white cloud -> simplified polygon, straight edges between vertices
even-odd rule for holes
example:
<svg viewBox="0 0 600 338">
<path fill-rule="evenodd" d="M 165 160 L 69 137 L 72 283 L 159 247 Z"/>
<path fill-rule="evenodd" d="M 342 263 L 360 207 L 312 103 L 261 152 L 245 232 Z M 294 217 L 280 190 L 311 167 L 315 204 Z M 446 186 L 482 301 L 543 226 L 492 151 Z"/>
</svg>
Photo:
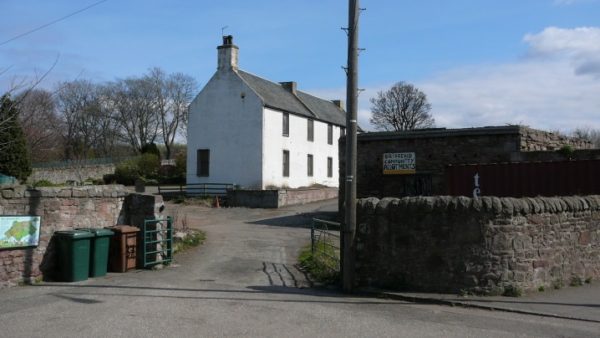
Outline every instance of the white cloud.
<svg viewBox="0 0 600 338">
<path fill-rule="evenodd" d="M 433 112 L 439 125 L 449 127 L 459 127 L 512 124 L 525 124 L 537 128 L 566 131 L 585 126 L 600 129 L 600 59 L 597 55 L 600 51 L 600 27 L 587 27 L 568 29 L 550 27 L 537 34 L 527 34 L 522 40 L 529 45 L 528 57 L 517 62 L 492 65 L 482 65 L 452 70 L 428 79 L 417 84 L 428 95 L 433 107 Z"/>
<path fill-rule="evenodd" d="M 567 132 L 579 127 L 587 127 L 600 129 L 600 59 L 595 55 L 600 53 L 600 27 L 587 27 L 568 29 L 549 27 L 536 34 L 528 34 L 522 39 L 529 47 L 527 56 L 511 63 L 477 65 L 449 70 L 432 76 L 414 84 L 427 94 L 432 106 L 432 114 L 436 121 L 437 126 L 451 128 L 514 124 L 524 124 L 535 128 Z M 369 88 L 360 95 L 359 112 L 358 120 L 363 129 L 374 130 L 369 124 L 370 113 L 369 98 L 374 97 L 379 90 L 385 90 L 391 87 L 392 83 L 387 83 Z M 319 90 L 311 91 L 317 96 L 333 99 L 345 96 L 345 89 L 337 90 Z"/>
<path fill-rule="evenodd" d="M 583 27 L 571 29 L 565 29 L 554 27 L 549 27 L 537 34 L 527 34 L 522 40 L 530 45 L 530 56 L 536 58 L 560 58 L 567 59 L 573 64 L 575 73 L 582 75 L 587 74 L 596 75 L 600 75 L 600 28 L 596 27 Z"/>
<path fill-rule="evenodd" d="M 480 66 L 471 68 L 454 70 L 417 84 L 428 96 L 433 107 L 432 111 L 438 125 L 446 127 L 463 127 L 514 124 L 523 124 L 542 129 L 568 131 L 578 127 L 587 126 L 600 129 L 599 111 L 600 107 L 600 82 L 592 77 L 585 77 L 576 75 L 569 64 L 561 61 L 528 62 L 512 64 Z"/>
</svg>

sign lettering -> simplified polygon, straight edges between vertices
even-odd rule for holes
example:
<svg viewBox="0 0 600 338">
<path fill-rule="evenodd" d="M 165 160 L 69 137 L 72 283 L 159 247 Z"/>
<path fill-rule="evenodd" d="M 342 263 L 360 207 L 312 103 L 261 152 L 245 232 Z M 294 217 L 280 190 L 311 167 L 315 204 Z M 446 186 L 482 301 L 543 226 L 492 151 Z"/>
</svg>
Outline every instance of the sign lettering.
<svg viewBox="0 0 600 338">
<path fill-rule="evenodd" d="M 383 153 L 383 175 L 397 175 L 416 174 L 416 157 L 414 152 L 409 152 L 405 153 Z"/>
</svg>

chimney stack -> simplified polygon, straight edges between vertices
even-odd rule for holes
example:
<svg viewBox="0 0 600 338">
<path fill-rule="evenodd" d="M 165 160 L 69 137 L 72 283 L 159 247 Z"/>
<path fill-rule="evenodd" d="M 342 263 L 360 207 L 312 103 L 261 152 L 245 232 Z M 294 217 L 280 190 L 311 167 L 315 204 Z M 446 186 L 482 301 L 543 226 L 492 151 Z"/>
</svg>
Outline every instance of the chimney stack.
<svg viewBox="0 0 600 338">
<path fill-rule="evenodd" d="M 297 83 L 292 81 L 290 82 L 280 82 L 281 86 L 288 91 L 295 95 L 296 95 L 297 89 Z"/>
<path fill-rule="evenodd" d="M 342 100 L 332 100 L 333 104 L 340 109 L 345 111 L 345 102 Z"/>
<path fill-rule="evenodd" d="M 236 71 L 238 68 L 238 54 L 239 48 L 233 44 L 233 38 L 232 34 L 227 36 L 223 36 L 223 45 L 217 47 L 218 51 L 218 70 L 232 70 Z"/>
</svg>

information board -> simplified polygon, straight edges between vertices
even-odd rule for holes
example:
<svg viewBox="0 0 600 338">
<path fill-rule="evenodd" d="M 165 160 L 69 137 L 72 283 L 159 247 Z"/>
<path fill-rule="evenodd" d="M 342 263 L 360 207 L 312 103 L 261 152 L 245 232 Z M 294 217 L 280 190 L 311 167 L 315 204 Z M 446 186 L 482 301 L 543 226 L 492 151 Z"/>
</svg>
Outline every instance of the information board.
<svg viewBox="0 0 600 338">
<path fill-rule="evenodd" d="M 397 175 L 416 174 L 416 161 L 414 152 L 407 152 L 403 153 L 383 153 L 383 175 Z"/>
<path fill-rule="evenodd" d="M 40 230 L 40 216 L 0 216 L 0 249 L 1 249 L 36 246 L 39 244 Z"/>
</svg>

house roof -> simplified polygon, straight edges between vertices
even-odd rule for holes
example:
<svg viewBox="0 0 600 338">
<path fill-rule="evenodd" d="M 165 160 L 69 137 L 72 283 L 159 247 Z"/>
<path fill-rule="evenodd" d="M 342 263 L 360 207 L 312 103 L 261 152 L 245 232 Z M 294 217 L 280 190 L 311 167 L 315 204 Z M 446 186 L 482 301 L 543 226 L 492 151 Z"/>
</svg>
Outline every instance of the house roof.
<svg viewBox="0 0 600 338">
<path fill-rule="evenodd" d="M 262 98 L 265 106 L 314 119 L 342 126 L 345 126 L 345 112 L 330 101 L 325 100 L 297 90 L 295 94 L 284 88 L 281 84 L 270 81 L 238 69 L 237 73 L 248 85 L 253 90 Z"/>
</svg>

